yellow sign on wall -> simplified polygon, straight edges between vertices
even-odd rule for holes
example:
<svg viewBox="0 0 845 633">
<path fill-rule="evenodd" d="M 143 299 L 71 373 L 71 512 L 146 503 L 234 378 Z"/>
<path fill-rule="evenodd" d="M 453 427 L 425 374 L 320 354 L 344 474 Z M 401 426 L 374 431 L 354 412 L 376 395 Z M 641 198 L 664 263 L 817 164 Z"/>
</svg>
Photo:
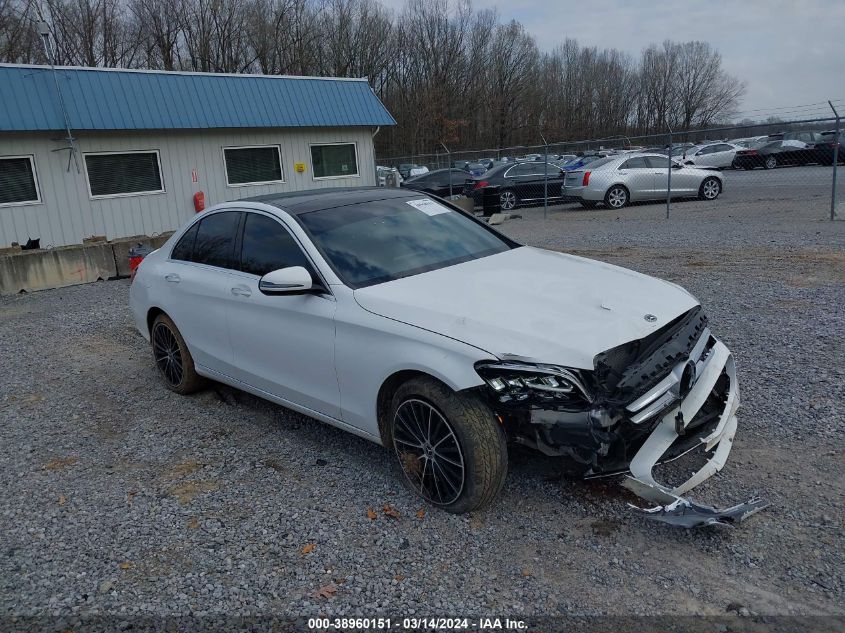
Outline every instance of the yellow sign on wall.
<svg viewBox="0 0 845 633">
<path fill-rule="evenodd" d="M 294 168 L 297 173 L 304 173 L 306 169 L 306 167 L 305 163 L 295 163 Z"/>
</svg>

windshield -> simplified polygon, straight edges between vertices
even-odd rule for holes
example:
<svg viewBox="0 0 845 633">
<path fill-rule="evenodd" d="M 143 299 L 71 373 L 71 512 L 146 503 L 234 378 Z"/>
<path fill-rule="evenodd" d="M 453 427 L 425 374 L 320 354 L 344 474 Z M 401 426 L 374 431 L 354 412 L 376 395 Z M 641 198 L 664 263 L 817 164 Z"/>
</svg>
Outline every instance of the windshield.
<svg viewBox="0 0 845 633">
<path fill-rule="evenodd" d="M 463 214 L 429 198 L 393 199 L 376 201 L 299 214 L 297 219 L 344 283 L 353 288 L 365 287 L 453 265 L 506 251 L 517 246 Z"/>
</svg>

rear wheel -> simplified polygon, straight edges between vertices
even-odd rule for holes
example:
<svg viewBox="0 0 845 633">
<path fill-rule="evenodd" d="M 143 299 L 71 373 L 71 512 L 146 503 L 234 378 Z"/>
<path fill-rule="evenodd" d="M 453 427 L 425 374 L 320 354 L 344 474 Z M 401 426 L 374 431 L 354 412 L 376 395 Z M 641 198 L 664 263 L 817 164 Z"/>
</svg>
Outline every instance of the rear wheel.
<svg viewBox="0 0 845 633">
<path fill-rule="evenodd" d="M 500 206 L 502 211 L 511 211 L 516 207 L 519 201 L 517 196 L 513 190 L 503 190 L 499 195 Z"/>
<path fill-rule="evenodd" d="M 183 395 L 192 393 L 200 389 L 204 384 L 204 379 L 196 373 L 192 357 L 178 329 L 170 317 L 165 314 L 160 314 L 155 320 L 151 329 L 151 344 L 156 366 L 168 389 Z"/>
<path fill-rule="evenodd" d="M 483 508 L 495 498 L 503 486 L 507 470 L 507 452 L 504 434 L 493 413 L 478 396 L 453 391 L 434 379 L 422 377 L 410 380 L 401 386 L 393 397 L 391 411 L 391 440 L 403 474 L 403 482 L 407 488 L 430 503 L 453 513 L 463 513 Z"/>
<path fill-rule="evenodd" d="M 719 196 L 721 192 L 721 183 L 717 178 L 709 177 L 704 180 L 700 186 L 698 195 L 700 199 L 713 200 Z"/>
<path fill-rule="evenodd" d="M 629 201 L 629 192 L 623 185 L 613 185 L 606 193 L 604 200 L 605 205 L 614 209 L 620 209 L 626 206 Z"/>
<path fill-rule="evenodd" d="M 777 160 L 775 156 L 770 156 L 765 159 L 764 165 L 764 169 L 772 169 L 776 168 L 778 164 Z"/>
</svg>

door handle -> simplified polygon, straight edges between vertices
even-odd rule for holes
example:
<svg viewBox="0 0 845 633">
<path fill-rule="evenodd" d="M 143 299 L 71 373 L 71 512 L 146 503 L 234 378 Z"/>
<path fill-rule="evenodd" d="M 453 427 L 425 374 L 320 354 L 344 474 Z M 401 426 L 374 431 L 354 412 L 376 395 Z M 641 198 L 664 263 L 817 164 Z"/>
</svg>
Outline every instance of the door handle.
<svg viewBox="0 0 845 633">
<path fill-rule="evenodd" d="M 170 274 L 165 274 L 164 277 L 165 281 L 166 281 L 170 283 L 179 283 L 181 280 L 179 275 L 174 273 L 168 273 Z"/>
<path fill-rule="evenodd" d="M 251 297 L 251 290 L 246 286 L 240 285 L 231 288 L 231 293 L 236 296 Z"/>
</svg>

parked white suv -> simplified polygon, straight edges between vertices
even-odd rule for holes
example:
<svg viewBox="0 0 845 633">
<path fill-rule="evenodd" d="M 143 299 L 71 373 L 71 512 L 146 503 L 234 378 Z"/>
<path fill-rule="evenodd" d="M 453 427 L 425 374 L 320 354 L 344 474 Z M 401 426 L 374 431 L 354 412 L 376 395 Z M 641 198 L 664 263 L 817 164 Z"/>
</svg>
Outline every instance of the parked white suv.
<svg viewBox="0 0 845 633">
<path fill-rule="evenodd" d="M 434 505 L 456 513 L 474 510 L 490 503 L 504 484 L 510 441 L 570 460 L 584 476 L 631 471 L 625 485 L 657 505 L 648 515 L 688 526 L 737 520 L 757 509 L 757 501 L 721 511 L 691 503 L 680 495 L 724 466 L 737 427 L 738 390 L 732 355 L 710 332 L 699 302 L 676 285 L 599 262 L 520 245 L 450 205 L 415 191 L 372 188 L 295 193 L 222 204 L 202 213 L 142 262 L 131 286 L 130 302 L 138 330 L 152 342 L 154 360 L 168 389 L 187 395 L 210 378 L 252 393 L 391 448 L 408 487 Z M 709 455 L 709 462 L 685 483 L 673 488 L 652 479 L 654 464 L 697 447 Z"/>
</svg>

